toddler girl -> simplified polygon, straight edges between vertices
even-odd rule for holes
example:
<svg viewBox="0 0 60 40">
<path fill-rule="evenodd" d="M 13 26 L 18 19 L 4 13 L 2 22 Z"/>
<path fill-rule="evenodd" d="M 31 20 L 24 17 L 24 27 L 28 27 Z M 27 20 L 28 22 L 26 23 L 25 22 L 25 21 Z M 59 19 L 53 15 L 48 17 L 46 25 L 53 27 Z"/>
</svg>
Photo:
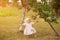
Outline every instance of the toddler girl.
<svg viewBox="0 0 60 40">
<path fill-rule="evenodd" d="M 21 25 L 25 26 L 24 33 L 24 35 L 29 36 L 33 34 L 37 34 L 36 33 L 35 27 L 34 29 L 33 26 L 34 22 L 31 22 L 30 18 L 26 18 L 25 21 L 26 22 Z"/>
</svg>

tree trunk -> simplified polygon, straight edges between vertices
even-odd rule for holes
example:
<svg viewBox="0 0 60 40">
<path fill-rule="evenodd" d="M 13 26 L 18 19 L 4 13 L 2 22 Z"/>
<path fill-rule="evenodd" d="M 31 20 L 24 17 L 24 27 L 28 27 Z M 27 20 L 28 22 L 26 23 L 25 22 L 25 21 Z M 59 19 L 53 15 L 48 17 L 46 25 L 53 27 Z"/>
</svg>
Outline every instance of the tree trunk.
<svg viewBox="0 0 60 40">
<path fill-rule="evenodd" d="M 22 31 L 23 33 L 23 29 L 22 25 L 24 22 L 25 15 L 26 9 L 26 7 L 25 0 L 21 0 L 22 6 L 22 12 L 21 23 L 19 24 L 21 24 L 19 29 L 21 33 Z"/>
<path fill-rule="evenodd" d="M 21 24 L 25 23 L 24 22 L 25 14 L 26 10 L 23 6 L 22 11 L 22 13 Z"/>
<path fill-rule="evenodd" d="M 22 6 L 22 14 L 21 25 L 24 21 L 26 9 L 26 0 L 21 0 Z"/>
<path fill-rule="evenodd" d="M 58 32 L 54 29 L 53 25 L 49 22 L 48 23 L 53 30 L 56 34 L 58 36 L 59 36 Z"/>
</svg>

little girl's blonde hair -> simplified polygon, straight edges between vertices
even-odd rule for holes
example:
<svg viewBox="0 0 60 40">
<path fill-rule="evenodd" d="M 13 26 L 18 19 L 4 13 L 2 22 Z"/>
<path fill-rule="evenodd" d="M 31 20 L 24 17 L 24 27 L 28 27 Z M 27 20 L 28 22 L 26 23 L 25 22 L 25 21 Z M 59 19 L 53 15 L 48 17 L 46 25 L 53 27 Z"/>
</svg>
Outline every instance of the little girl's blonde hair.
<svg viewBox="0 0 60 40">
<path fill-rule="evenodd" d="M 26 22 L 31 19 L 29 18 L 27 18 L 23 21 Z"/>
</svg>

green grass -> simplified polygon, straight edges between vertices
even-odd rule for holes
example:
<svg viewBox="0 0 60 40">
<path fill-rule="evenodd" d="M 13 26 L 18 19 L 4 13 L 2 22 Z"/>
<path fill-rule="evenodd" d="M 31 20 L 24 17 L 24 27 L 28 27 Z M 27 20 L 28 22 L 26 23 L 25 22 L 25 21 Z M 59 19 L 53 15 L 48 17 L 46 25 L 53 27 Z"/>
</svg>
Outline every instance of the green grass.
<svg viewBox="0 0 60 40">
<path fill-rule="evenodd" d="M 25 38 L 25 36 L 23 35 L 23 33 L 19 32 L 19 27 L 20 27 L 20 19 L 21 19 L 21 14 L 22 14 L 21 10 L 19 10 L 19 13 L 17 8 L 12 8 L 10 9 L 10 7 L 9 8 L 7 8 L 8 10 L 12 10 L 12 11 L 9 11 L 12 12 L 13 11 L 13 15 L 12 16 L 11 15 L 10 16 L 8 16 L 10 14 L 8 13 L 8 15 L 6 14 L 0 16 L 0 40 L 60 40 L 60 38 L 56 36 L 55 35 L 54 31 L 51 28 L 48 23 L 43 20 L 42 18 L 39 19 L 39 18 L 36 19 L 37 22 L 37 20 L 40 21 L 38 23 L 34 25 L 34 27 L 37 30 L 37 35 L 39 36 L 35 38 Z M 60 34 L 60 19 L 58 19 L 58 21 L 59 23 L 58 24 L 53 23 L 54 28 L 57 30 L 57 32 Z M 31 17 L 31 15 L 34 15 L 34 13 L 36 14 L 35 12 L 29 11 L 29 12 L 26 12 L 26 17 Z M 7 11 L 8 12 L 7 10 L 4 10 L 4 9 L 0 9 L 3 10 L 4 13 L 5 13 L 4 11 Z M 13 11 L 13 10 L 16 10 L 16 11 Z M 17 14 L 16 16 L 15 14 Z M 7 9 L 5 8 L 5 9 Z M 14 14 L 14 13 L 16 13 Z M 1 12 L 1 11 L 0 12 Z M 17 14 L 18 13 L 18 14 Z M 15 15 L 15 16 L 14 16 Z"/>
<path fill-rule="evenodd" d="M 0 16 L 16 16 L 21 13 L 21 9 L 20 11 L 18 8 L 11 6 L 13 7 L 8 7 L 10 6 L 6 7 L 0 7 Z"/>
</svg>

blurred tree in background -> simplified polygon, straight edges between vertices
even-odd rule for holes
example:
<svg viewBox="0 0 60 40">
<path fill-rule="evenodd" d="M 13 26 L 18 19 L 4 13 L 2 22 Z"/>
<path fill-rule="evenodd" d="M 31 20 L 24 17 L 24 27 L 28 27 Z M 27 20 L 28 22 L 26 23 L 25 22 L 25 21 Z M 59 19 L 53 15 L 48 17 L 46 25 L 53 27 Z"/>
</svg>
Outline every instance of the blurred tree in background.
<svg viewBox="0 0 60 40">
<path fill-rule="evenodd" d="M 52 5 L 55 13 L 58 18 L 60 15 L 60 0 L 54 0 L 52 1 L 53 5 Z"/>
</svg>

